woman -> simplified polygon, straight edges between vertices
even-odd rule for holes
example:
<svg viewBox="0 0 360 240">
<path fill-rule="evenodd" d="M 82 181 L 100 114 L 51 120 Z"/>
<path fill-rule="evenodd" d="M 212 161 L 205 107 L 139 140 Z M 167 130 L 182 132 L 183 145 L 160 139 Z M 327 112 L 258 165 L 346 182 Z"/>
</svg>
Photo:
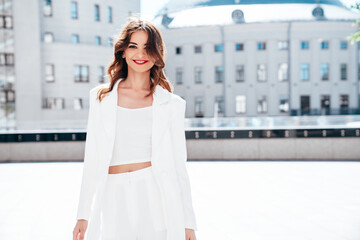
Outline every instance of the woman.
<svg viewBox="0 0 360 240">
<path fill-rule="evenodd" d="M 184 128 L 185 101 L 173 92 L 172 85 L 166 78 L 163 71 L 166 49 L 159 30 L 149 22 L 134 18 L 127 22 L 115 44 L 114 51 L 114 58 L 107 71 L 111 82 L 90 89 L 90 103 L 82 182 L 78 207 L 77 222 L 73 232 L 73 239 L 102 240 L 130 240 L 134 239 L 149 240 L 196 240 L 195 231 L 197 227 L 192 205 L 190 185 L 186 167 L 186 144 Z"/>
</svg>

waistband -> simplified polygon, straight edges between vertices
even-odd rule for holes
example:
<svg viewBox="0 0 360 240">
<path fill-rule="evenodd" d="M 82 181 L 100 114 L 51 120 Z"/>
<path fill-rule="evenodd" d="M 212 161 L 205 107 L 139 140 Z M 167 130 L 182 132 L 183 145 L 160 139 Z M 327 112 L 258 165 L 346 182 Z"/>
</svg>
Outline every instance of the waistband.
<svg viewBox="0 0 360 240">
<path fill-rule="evenodd" d="M 149 177 L 151 177 L 153 173 L 152 166 L 150 166 L 145 168 L 129 172 L 120 173 L 112 174 L 108 174 L 108 180 L 119 182 L 123 182 L 122 181 L 126 182 L 140 180 Z"/>
</svg>

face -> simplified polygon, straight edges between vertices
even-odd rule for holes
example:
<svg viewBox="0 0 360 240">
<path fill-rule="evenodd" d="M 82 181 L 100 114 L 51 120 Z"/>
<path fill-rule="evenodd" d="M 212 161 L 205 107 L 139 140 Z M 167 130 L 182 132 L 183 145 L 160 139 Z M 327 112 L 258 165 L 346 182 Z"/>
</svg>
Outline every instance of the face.
<svg viewBox="0 0 360 240">
<path fill-rule="evenodd" d="M 146 44 L 148 37 L 148 36 L 147 32 L 139 30 L 139 31 L 134 32 L 131 36 L 129 44 L 127 48 L 124 52 L 123 57 L 125 57 L 129 70 L 132 69 L 133 71 L 140 72 L 145 72 L 150 70 L 153 66 L 155 62 L 154 61 L 147 53 L 146 50 Z"/>
</svg>

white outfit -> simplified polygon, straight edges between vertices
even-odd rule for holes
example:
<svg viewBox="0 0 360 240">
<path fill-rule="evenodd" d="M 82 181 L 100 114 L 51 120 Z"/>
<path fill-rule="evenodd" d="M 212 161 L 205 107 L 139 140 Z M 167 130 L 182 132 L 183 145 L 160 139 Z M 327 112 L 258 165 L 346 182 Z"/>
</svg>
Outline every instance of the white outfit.
<svg viewBox="0 0 360 240">
<path fill-rule="evenodd" d="M 163 214 L 160 192 L 154 176 L 152 166 L 135 171 L 113 174 L 109 174 L 104 195 L 104 201 L 101 208 L 100 217 L 101 240 L 166 240 L 166 227 Z M 141 162 L 151 161 L 151 142 L 152 110 L 151 106 L 142 108 L 131 109 L 118 106 L 117 111 L 118 116 L 116 124 L 116 134 L 113 155 L 110 165 L 116 165 Z"/>
<path fill-rule="evenodd" d="M 179 96 L 165 89 L 157 83 L 153 94 L 152 117 L 151 168 L 160 191 L 167 235 L 166 240 L 185 240 L 185 228 L 197 230 L 197 225 L 192 200 L 191 188 L 186 166 L 187 158 L 187 153 L 185 133 L 185 117 L 186 101 Z M 92 88 L 89 92 L 89 110 L 82 178 L 76 219 L 84 219 L 89 221 L 87 230 L 85 234 L 85 240 L 100 240 L 100 210 L 103 205 L 103 198 L 109 176 L 109 167 L 112 156 L 115 141 L 117 117 L 117 107 L 118 95 L 116 90 L 122 78 L 114 83 L 113 88 L 100 102 L 97 98 L 97 93 L 101 89 L 110 87 L 110 82 Z"/>
<path fill-rule="evenodd" d="M 151 157 L 151 139 L 152 117 L 152 106 L 132 109 L 119 106 L 117 106 L 117 112 L 116 133 L 112 159 L 109 166 L 116 165 L 134 163 L 150 161 Z"/>
</svg>

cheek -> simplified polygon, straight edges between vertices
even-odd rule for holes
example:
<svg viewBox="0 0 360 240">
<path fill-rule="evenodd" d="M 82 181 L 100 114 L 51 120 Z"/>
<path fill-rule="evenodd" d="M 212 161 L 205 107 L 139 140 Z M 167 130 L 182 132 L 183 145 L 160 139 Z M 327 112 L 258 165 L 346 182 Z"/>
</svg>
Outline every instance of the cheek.
<svg viewBox="0 0 360 240">
<path fill-rule="evenodd" d="M 154 62 L 149 61 L 149 63 L 148 63 L 150 67 L 153 67 L 154 66 Z"/>
</svg>

